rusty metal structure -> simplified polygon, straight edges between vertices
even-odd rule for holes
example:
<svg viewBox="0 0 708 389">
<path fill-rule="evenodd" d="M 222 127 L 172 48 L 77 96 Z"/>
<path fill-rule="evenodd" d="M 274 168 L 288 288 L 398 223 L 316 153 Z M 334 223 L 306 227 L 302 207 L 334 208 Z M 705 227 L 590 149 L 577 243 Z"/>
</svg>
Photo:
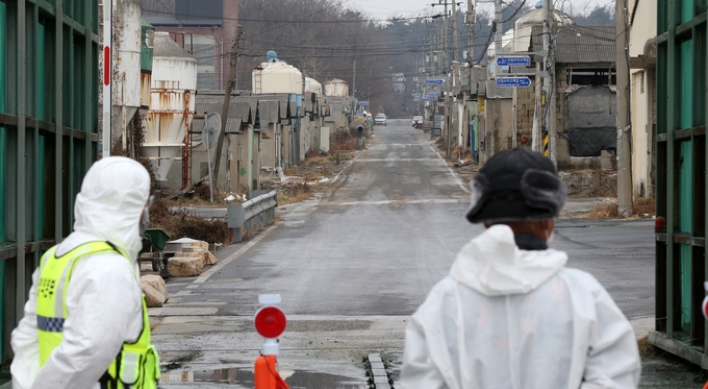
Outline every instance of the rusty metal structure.
<svg viewBox="0 0 708 389">
<path fill-rule="evenodd" d="M 150 108 L 145 119 L 146 128 L 143 146 L 143 151 L 155 168 L 157 179 L 161 181 L 166 181 L 173 162 L 177 156 L 180 149 L 184 150 L 180 157 L 188 161 L 190 148 L 188 130 L 195 113 L 195 98 L 197 78 L 197 60 L 190 54 L 183 49 L 165 32 L 156 32 L 155 37 Z M 183 165 L 183 186 L 189 185 L 189 172 L 184 170 L 188 164 Z"/>
</svg>

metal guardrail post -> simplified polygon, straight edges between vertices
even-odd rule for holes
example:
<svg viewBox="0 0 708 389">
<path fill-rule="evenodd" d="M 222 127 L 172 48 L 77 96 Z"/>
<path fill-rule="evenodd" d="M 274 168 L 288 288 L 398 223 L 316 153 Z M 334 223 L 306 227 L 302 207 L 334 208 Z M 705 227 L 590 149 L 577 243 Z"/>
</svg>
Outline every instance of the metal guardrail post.
<svg viewBox="0 0 708 389">
<path fill-rule="evenodd" d="M 241 242 L 244 238 L 252 235 L 260 228 L 268 224 L 274 220 L 275 216 L 275 209 L 278 203 L 277 198 L 277 192 L 271 191 L 240 204 L 232 204 L 227 207 L 228 221 L 228 227 L 234 230 L 234 242 Z"/>
</svg>

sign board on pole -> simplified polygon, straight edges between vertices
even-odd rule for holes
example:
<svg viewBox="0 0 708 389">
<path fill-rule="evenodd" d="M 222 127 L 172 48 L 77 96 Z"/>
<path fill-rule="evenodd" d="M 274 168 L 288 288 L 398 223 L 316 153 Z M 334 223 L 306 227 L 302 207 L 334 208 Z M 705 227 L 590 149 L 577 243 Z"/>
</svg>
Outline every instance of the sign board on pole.
<svg viewBox="0 0 708 389">
<path fill-rule="evenodd" d="M 529 87 L 531 84 L 531 80 L 527 77 L 500 77 L 496 79 L 496 86 L 500 88 L 526 87 Z"/>
<path fill-rule="evenodd" d="M 527 67 L 531 65 L 531 61 L 529 56 L 501 56 L 497 58 L 497 65 L 502 66 L 512 66 Z"/>
<path fill-rule="evenodd" d="M 442 85 L 444 82 L 444 80 L 442 79 L 426 79 L 426 84 L 433 85 Z"/>
<path fill-rule="evenodd" d="M 360 101 L 359 104 L 361 106 L 367 107 L 369 106 L 369 102 L 367 101 Z"/>
<path fill-rule="evenodd" d="M 441 96 L 441 93 L 439 92 L 432 92 L 428 94 L 428 97 L 432 98 Z"/>
</svg>

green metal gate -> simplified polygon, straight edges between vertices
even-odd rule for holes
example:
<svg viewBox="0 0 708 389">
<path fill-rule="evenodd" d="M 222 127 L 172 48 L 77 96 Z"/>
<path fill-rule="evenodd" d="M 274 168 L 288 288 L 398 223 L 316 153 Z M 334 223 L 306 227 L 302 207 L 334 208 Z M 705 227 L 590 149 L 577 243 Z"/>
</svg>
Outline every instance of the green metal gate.
<svg viewBox="0 0 708 389">
<path fill-rule="evenodd" d="M 706 151 L 706 127 L 708 107 L 707 90 L 708 33 L 706 0 L 658 0 L 657 58 L 657 115 L 656 172 L 657 194 L 656 273 L 656 331 L 650 335 L 650 342 L 708 369 L 708 351 L 707 325 L 701 311 L 701 304 L 705 294 L 703 283 L 708 280 L 705 250 L 706 231 L 708 222 L 706 202 L 706 169 L 708 155 Z M 660 224 L 665 219 L 665 228 Z"/>
<path fill-rule="evenodd" d="M 73 223 L 73 201 L 80 187 L 82 177 L 97 157 L 98 127 L 98 0 L 0 0 L 0 303 L 0 335 L 0 358 L 3 366 L 7 366 L 12 357 L 9 345 L 10 333 L 22 316 L 31 281 L 31 276 L 42 253 L 70 233 Z"/>
</svg>

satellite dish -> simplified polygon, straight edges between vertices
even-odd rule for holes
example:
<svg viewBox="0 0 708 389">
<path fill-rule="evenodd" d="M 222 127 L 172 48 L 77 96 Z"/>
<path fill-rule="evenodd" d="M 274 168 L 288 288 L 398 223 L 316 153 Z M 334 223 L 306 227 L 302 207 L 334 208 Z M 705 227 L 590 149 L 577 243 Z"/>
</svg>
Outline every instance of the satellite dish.
<svg viewBox="0 0 708 389">
<path fill-rule="evenodd" d="M 216 146 L 221 130 L 222 121 L 220 115 L 215 113 L 207 114 L 206 122 L 204 128 L 202 132 L 202 140 L 206 148 L 210 149 Z"/>
</svg>

